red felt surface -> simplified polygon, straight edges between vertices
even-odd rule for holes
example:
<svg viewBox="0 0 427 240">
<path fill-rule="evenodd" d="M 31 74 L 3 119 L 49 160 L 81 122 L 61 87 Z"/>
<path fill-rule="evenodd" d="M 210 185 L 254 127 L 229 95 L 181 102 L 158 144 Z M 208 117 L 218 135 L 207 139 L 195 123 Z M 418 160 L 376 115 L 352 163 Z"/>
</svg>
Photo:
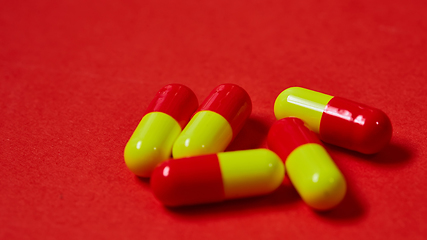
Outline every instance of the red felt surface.
<svg viewBox="0 0 427 240">
<path fill-rule="evenodd" d="M 423 239 L 427 234 L 426 134 L 427 24 L 427 2 L 422 0 L 390 1 L 349 0 L 305 1 L 83 1 L 18 1 L 1 1 L 0 18 L 0 239 L 318 239 Z M 207 205 L 174 209 L 164 208 L 152 195 L 148 181 L 137 178 L 126 168 L 123 158 L 124 146 L 156 92 L 167 83 L 181 83 L 191 88 L 201 102 L 212 89 L 222 83 L 236 83 L 251 95 L 253 109 L 251 117 L 228 150 L 263 147 L 269 126 L 274 122 L 273 105 L 276 95 L 289 86 L 300 86 L 357 101 L 381 109 L 389 115 L 394 131 L 390 145 L 377 155 L 367 156 L 329 145 L 325 145 L 347 179 L 349 190 L 342 204 L 330 212 L 318 213 L 307 207 L 287 181 L 271 195 Z"/>
</svg>

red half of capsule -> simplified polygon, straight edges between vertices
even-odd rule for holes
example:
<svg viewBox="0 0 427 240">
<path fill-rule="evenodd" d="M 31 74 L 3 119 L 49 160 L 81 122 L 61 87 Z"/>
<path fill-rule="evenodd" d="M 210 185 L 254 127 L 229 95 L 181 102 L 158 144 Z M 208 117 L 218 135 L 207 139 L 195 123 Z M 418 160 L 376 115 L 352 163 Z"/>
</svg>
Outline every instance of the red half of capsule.
<svg viewBox="0 0 427 240">
<path fill-rule="evenodd" d="M 230 125 L 233 131 L 233 136 L 234 138 L 243 126 L 246 119 L 250 116 L 252 108 L 251 100 L 248 94 L 244 89 L 237 85 L 233 84 L 222 84 L 215 88 L 204 101 L 199 107 L 198 111 L 209 110 L 218 113 L 226 119 Z"/>
<path fill-rule="evenodd" d="M 185 86 L 180 84 L 169 84 L 160 89 L 154 98 L 149 105 L 147 109 L 146 114 L 152 112 L 162 112 L 169 115 L 175 119 L 183 129 L 190 119 L 192 115 L 196 110 L 198 106 L 198 101 L 196 96 L 192 90 Z"/>
<path fill-rule="evenodd" d="M 217 154 L 207 155 L 166 161 L 157 167 L 153 172 L 150 182 L 153 193 L 160 202 L 167 206 L 172 206 L 189 205 L 221 201 L 225 199 L 224 190 L 221 172 Z"/>
<path fill-rule="evenodd" d="M 286 160 L 290 153 L 298 147 L 304 144 L 311 143 L 321 144 L 320 140 L 315 133 L 311 131 L 306 127 L 301 119 L 292 117 L 288 117 L 279 120 L 274 123 L 271 127 L 268 134 L 267 141 L 268 147 L 273 151 L 284 161 Z"/>
<path fill-rule="evenodd" d="M 388 144 L 392 135 L 392 126 L 390 120 L 385 113 L 378 109 L 377 109 L 339 97 L 335 97 L 330 100 L 326 106 L 322 116 L 319 129 L 319 134 L 322 141 L 336 145 L 363 153 L 370 154 L 378 152 Z"/>
</svg>

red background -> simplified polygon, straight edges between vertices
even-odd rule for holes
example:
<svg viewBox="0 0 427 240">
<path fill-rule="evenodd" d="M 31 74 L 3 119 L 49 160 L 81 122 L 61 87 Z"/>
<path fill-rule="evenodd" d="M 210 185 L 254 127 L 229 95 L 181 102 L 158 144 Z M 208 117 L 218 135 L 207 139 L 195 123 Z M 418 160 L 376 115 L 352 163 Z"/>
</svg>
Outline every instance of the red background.
<svg viewBox="0 0 427 240">
<path fill-rule="evenodd" d="M 0 185 L 0 239 L 13 239 L 254 239 L 421 239 L 427 235 L 426 153 L 427 1 L 354 1 L 348 0 L 308 1 L 87 1 L 79 0 L 57 1 L 18 1 L 2 1 L 0 12 Z M 251 117 L 229 150 L 263 147 L 268 129 L 274 120 L 273 105 L 276 96 L 287 87 L 300 86 L 361 102 L 382 109 L 390 116 L 394 129 L 393 138 L 389 146 L 379 154 L 366 156 L 327 145 L 328 150 L 347 179 L 349 190 L 342 204 L 332 211 L 320 214 L 306 206 L 287 182 L 271 195 L 207 205 L 174 209 L 164 208 L 152 195 L 148 181 L 135 177 L 124 165 L 123 150 L 125 145 L 157 90 L 169 83 L 181 83 L 193 89 L 201 102 L 215 86 L 229 82 L 238 84 L 248 91 L 254 105 Z"/>
</svg>

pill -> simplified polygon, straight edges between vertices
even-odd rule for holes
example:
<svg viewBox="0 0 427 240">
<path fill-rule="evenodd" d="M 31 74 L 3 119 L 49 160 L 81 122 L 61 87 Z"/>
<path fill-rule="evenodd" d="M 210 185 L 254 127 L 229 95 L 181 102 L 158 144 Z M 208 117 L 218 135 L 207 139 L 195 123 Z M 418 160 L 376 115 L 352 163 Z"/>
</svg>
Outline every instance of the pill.
<svg viewBox="0 0 427 240">
<path fill-rule="evenodd" d="M 216 202 L 231 199 L 247 197 L 266 194 L 272 192 L 282 184 L 285 172 L 284 165 L 278 156 L 273 152 L 267 149 L 256 149 L 250 150 L 227 152 L 177 159 L 172 159 L 165 162 L 158 166 L 154 171 L 150 180 L 151 188 L 156 198 L 162 203 L 167 206 L 177 206 Z"/>
<path fill-rule="evenodd" d="M 160 89 L 149 105 L 145 114 L 127 143 L 124 152 L 124 157 L 127 167 L 135 174 L 142 177 L 149 177 L 156 166 L 160 163 L 170 158 L 173 144 L 180 133 L 198 107 L 198 102 L 196 96 L 188 87 L 178 84 L 169 84 Z"/>
<path fill-rule="evenodd" d="M 195 114 L 174 143 L 172 154 L 174 158 L 179 158 L 217 153 L 225 150 L 226 148 L 238 133 L 251 113 L 252 107 L 250 98 L 246 91 L 240 87 L 234 84 L 222 84 L 215 88 L 203 102 Z"/>
<path fill-rule="evenodd" d="M 318 210 L 326 210 L 334 207 L 344 198 L 346 190 L 346 182 L 343 175 L 322 145 L 316 134 L 305 126 L 303 121 L 297 118 L 285 118 L 275 122 L 270 129 L 267 138 L 268 147 L 277 154 L 284 161 L 288 177 L 303 200 L 311 207 Z"/>
<path fill-rule="evenodd" d="M 377 153 L 389 143 L 392 135 L 392 126 L 388 117 L 383 111 L 358 103 L 342 98 L 329 95 L 298 87 L 291 87 L 280 93 L 275 102 L 274 109 L 275 115 L 277 119 L 288 117 L 296 117 L 302 119 L 310 129 L 317 133 L 322 141 L 352 150 L 367 154 Z"/>
</svg>

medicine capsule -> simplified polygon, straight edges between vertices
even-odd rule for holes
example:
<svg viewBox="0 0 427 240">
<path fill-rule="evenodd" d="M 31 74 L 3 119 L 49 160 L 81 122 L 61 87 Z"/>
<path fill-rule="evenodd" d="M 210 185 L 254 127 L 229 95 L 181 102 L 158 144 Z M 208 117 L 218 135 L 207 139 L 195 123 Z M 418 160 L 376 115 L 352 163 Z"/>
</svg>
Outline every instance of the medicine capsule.
<svg viewBox="0 0 427 240">
<path fill-rule="evenodd" d="M 245 90 L 238 86 L 233 84 L 222 84 L 215 88 L 200 106 L 198 110 L 184 129 L 175 142 L 173 148 L 172 153 L 174 158 L 180 158 L 192 156 L 211 154 L 224 151 L 231 141 L 238 133 L 251 113 L 252 107 L 251 101 L 249 96 Z"/>
<path fill-rule="evenodd" d="M 155 169 L 150 180 L 151 188 L 156 198 L 166 206 L 177 206 L 216 202 L 225 200 L 266 194 L 272 192 L 282 184 L 285 172 L 283 164 L 278 156 L 273 152 L 267 149 L 257 149 L 253 150 L 249 150 L 229 152 L 223 152 L 216 154 L 205 155 L 187 158 L 175 159 L 170 160 L 163 163 Z"/>
<path fill-rule="evenodd" d="M 389 143 L 392 135 L 392 126 L 390 121 L 386 114 L 380 110 L 339 97 L 335 97 L 318 92 L 298 87 L 292 87 L 283 91 L 277 98 L 275 102 L 274 109 L 275 115 L 278 120 L 287 117 L 296 117 L 301 119 L 307 124 L 310 129 L 319 134 L 322 141 L 352 150 L 367 154 L 377 153 Z"/>
<path fill-rule="evenodd" d="M 156 166 L 160 163 L 170 158 L 173 144 L 191 117 L 198 107 L 198 102 L 194 93 L 188 87 L 178 84 L 169 84 L 160 89 L 148 107 L 144 116 L 129 140 L 124 151 L 124 157 L 127 167 L 135 174 L 142 177 L 149 177 Z"/>
<path fill-rule="evenodd" d="M 346 183 L 344 177 L 331 158 L 321 144 L 315 133 L 311 131 L 304 125 L 303 121 L 297 118 L 285 118 L 275 122 L 270 129 L 267 138 L 268 147 L 277 154 L 285 163 L 286 170 L 290 180 L 301 197 L 307 204 L 313 208 L 320 210 L 327 210 L 337 205 L 344 198 L 346 190 Z"/>
</svg>

